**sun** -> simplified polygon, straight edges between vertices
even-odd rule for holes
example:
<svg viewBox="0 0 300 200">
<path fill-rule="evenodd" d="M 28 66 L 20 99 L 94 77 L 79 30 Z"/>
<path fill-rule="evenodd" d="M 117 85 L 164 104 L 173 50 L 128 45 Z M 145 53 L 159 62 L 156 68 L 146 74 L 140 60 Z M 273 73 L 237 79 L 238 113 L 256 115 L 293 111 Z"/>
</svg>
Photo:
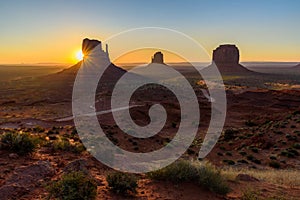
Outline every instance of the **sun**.
<svg viewBox="0 0 300 200">
<path fill-rule="evenodd" d="M 77 60 L 80 61 L 83 59 L 84 55 L 81 50 L 79 50 L 75 53 L 77 54 L 75 55 Z"/>
</svg>

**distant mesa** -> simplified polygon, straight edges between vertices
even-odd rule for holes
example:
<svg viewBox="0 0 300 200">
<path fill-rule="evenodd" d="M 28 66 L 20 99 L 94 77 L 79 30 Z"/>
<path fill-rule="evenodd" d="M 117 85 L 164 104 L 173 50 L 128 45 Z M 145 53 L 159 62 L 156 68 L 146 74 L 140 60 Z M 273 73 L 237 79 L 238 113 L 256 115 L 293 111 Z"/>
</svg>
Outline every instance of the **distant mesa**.
<svg viewBox="0 0 300 200">
<path fill-rule="evenodd" d="M 160 52 L 156 52 L 152 58 L 151 64 L 152 63 L 165 64 L 164 61 L 163 54 Z"/>
<path fill-rule="evenodd" d="M 299 64 L 293 67 L 293 69 L 299 69 L 300 71 L 300 62 Z"/>
<path fill-rule="evenodd" d="M 225 45 L 221 45 L 214 50 L 213 53 L 212 60 L 214 64 L 216 64 L 217 67 L 222 75 L 228 75 L 232 74 L 237 75 L 246 75 L 256 73 L 249 70 L 240 64 L 239 65 L 239 60 L 240 56 L 239 49 L 235 46 L 237 45 L 229 44 L 223 44 Z M 208 66 L 203 70 L 210 70 L 212 69 L 212 65 Z"/>
</svg>

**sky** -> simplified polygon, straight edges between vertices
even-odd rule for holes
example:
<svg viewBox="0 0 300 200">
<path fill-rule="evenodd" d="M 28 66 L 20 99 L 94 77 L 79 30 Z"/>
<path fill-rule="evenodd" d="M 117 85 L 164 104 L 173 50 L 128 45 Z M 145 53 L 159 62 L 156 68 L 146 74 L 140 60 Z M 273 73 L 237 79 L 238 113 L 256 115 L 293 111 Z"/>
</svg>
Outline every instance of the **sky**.
<svg viewBox="0 0 300 200">
<path fill-rule="evenodd" d="M 268 1 L 254 0 L 233 0 L 229 1 L 223 0 L 174 0 L 170 1 L 164 0 L 154 0 L 150 1 L 142 0 L 92 0 L 88 1 L 64 0 L 53 0 L 49 1 L 43 0 L 6 0 L 1 0 L 0 5 L 0 64 L 27 63 L 76 63 L 76 52 L 80 51 L 82 39 L 87 37 L 104 40 L 123 31 L 141 27 L 159 27 L 171 29 L 184 33 L 198 42 L 209 54 L 221 44 L 236 44 L 240 50 L 241 61 L 291 61 L 296 62 L 300 61 L 300 28 L 299 24 L 300 14 L 300 1 L 290 0 L 272 0 Z M 150 55 L 140 54 L 136 60 L 132 60 L 134 56 L 130 56 L 129 62 L 136 62 L 142 60 L 149 60 Z M 133 37 L 132 41 L 120 42 L 120 48 L 128 42 L 139 42 Z M 169 56 L 169 62 L 176 61 L 176 57 Z M 113 52 L 118 49 L 109 49 Z"/>
</svg>

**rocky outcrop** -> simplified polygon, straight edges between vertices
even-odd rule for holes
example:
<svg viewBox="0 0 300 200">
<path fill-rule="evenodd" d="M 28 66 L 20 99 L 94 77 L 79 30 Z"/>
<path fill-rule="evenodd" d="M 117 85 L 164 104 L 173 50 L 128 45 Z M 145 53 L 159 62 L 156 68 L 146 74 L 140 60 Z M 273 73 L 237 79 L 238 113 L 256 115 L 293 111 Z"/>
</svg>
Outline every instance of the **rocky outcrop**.
<svg viewBox="0 0 300 200">
<path fill-rule="evenodd" d="M 213 51 L 213 61 L 218 65 L 235 65 L 239 64 L 239 52 L 238 48 L 234 45 L 221 45 Z"/>
<path fill-rule="evenodd" d="M 51 165 L 49 161 L 38 161 L 38 162 L 32 165 L 24 167 L 21 167 L 15 170 L 13 175 L 6 180 L 4 185 L 0 188 L 0 199 L 17 199 L 33 190 L 38 186 L 44 182 L 46 178 L 53 175 L 54 173 L 54 169 Z"/>
<path fill-rule="evenodd" d="M 152 62 L 151 63 L 165 64 L 164 63 L 163 54 L 160 52 L 156 52 L 152 58 Z"/>
<path fill-rule="evenodd" d="M 87 38 L 85 38 L 82 43 L 82 51 L 85 56 L 87 56 L 91 50 L 92 50 L 97 46 L 99 45 L 101 48 L 102 51 L 102 46 L 101 41 L 95 40 L 91 40 Z"/>
<path fill-rule="evenodd" d="M 213 67 L 214 63 L 216 65 L 221 75 L 249 75 L 254 74 L 256 73 L 249 70 L 240 64 L 239 65 L 239 61 L 240 55 L 239 50 L 236 45 L 228 44 L 224 45 L 221 45 L 218 47 L 213 51 L 212 60 L 213 64 L 209 66 L 204 69 L 213 75 L 214 72 Z"/>
</svg>

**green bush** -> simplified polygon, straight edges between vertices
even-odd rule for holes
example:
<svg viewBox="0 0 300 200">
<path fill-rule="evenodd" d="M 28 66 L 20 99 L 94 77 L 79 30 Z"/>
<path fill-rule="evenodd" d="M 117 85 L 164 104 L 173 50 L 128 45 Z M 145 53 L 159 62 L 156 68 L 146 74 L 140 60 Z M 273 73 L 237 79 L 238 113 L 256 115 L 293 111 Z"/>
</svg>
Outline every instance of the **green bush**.
<svg viewBox="0 0 300 200">
<path fill-rule="evenodd" d="M 108 185 L 111 189 L 113 191 L 117 193 L 118 194 L 126 195 L 130 193 L 130 192 L 135 193 L 136 193 L 136 189 L 138 185 L 137 182 L 138 179 L 137 178 L 135 175 L 123 173 L 121 172 L 114 172 L 116 173 L 109 174 L 106 178 Z"/>
<path fill-rule="evenodd" d="M 147 174 L 150 178 L 158 180 L 164 180 L 171 181 L 177 183 L 191 181 L 203 186 L 216 193 L 224 195 L 228 193 L 230 189 L 227 184 L 225 180 L 220 173 L 216 168 L 209 164 L 198 164 L 192 163 L 188 161 L 180 160 L 164 168 Z"/>
<path fill-rule="evenodd" d="M 20 155 L 26 155 L 30 154 L 34 152 L 37 146 L 38 141 L 37 138 L 35 138 L 27 133 L 25 134 L 26 133 L 7 132 L 1 136 L 1 149 L 5 149 L 16 153 Z"/>
<path fill-rule="evenodd" d="M 92 200 L 96 198 L 97 192 L 97 185 L 94 179 L 87 175 L 82 172 L 72 172 L 62 176 L 62 179 L 53 183 L 48 187 L 47 188 L 49 192 L 49 200 L 52 196 L 53 197 L 60 200 Z"/>
</svg>

